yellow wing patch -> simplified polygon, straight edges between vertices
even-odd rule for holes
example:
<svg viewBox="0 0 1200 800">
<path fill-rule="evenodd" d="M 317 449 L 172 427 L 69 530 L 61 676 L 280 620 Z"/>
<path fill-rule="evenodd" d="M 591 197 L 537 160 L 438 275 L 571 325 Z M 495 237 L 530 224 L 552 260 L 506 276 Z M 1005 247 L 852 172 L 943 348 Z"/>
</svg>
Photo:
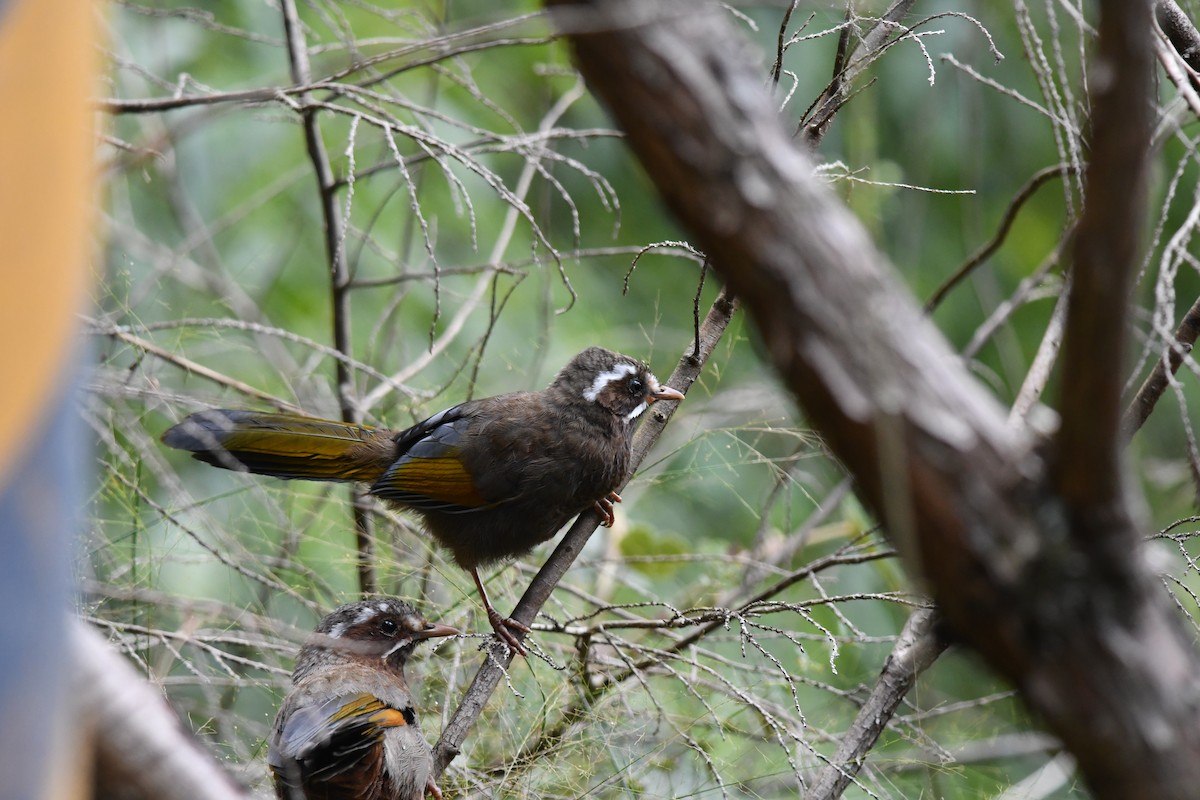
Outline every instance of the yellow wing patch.
<svg viewBox="0 0 1200 800">
<path fill-rule="evenodd" d="M 353 718 L 364 717 L 370 722 L 382 728 L 404 726 L 408 724 L 402 712 L 389 706 L 382 701 L 372 695 L 364 693 L 343 704 L 337 711 L 330 716 L 330 722 L 338 722 Z"/>
<path fill-rule="evenodd" d="M 388 496 L 417 507 L 447 504 L 467 508 L 477 508 L 490 505 L 488 501 L 479 494 L 472 477 L 460 460 L 454 454 L 444 456 L 412 458 L 394 466 L 389 472 L 373 489 L 373 493 Z"/>
</svg>

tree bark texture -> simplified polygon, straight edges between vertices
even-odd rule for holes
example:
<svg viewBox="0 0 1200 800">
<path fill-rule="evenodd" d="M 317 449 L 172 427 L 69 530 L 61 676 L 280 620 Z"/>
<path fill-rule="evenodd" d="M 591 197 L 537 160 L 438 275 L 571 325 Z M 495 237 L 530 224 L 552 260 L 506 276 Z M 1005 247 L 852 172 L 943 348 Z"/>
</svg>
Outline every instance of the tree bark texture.
<svg viewBox="0 0 1200 800">
<path fill-rule="evenodd" d="M 812 165 L 789 137 L 766 90 L 766 72 L 719 6 L 694 2 L 618 0 L 550 1 L 558 24 L 571 36 L 580 68 L 628 135 L 627 140 L 666 202 L 751 314 L 767 353 L 834 454 L 853 472 L 860 492 L 934 596 L 953 631 L 1014 683 L 1074 754 L 1096 797 L 1196 797 L 1200 780 L 1200 662 L 1141 554 L 1140 538 L 1121 476 L 1118 399 L 1123 313 L 1141 217 L 1141 180 L 1147 148 L 1142 127 L 1150 77 L 1148 0 L 1111 0 L 1102 4 L 1101 42 L 1090 81 L 1096 108 L 1085 205 L 1099 217 L 1082 221 L 1075 253 L 1084 286 L 1071 295 L 1066 359 L 1083 361 L 1065 369 L 1063 411 L 1088 415 L 1067 423 L 1051 442 L 1005 425 L 1005 409 L 973 380 L 856 220 L 812 172 Z M 1095 321 L 1107 318 L 1115 333 L 1096 333 Z M 1109 197 L 1124 174 L 1124 198 Z M 1089 350 L 1087 335 L 1102 338 Z"/>
<path fill-rule="evenodd" d="M 71 640 L 73 655 L 71 693 L 76 713 L 75 722 L 85 735 L 91 749 L 82 759 L 94 765 L 92 797 L 114 800 L 249 800 L 251 793 L 239 785 L 224 768 L 181 723 L 160 692 L 154 688 L 94 630 L 75 620 L 62 635 Z"/>
</svg>

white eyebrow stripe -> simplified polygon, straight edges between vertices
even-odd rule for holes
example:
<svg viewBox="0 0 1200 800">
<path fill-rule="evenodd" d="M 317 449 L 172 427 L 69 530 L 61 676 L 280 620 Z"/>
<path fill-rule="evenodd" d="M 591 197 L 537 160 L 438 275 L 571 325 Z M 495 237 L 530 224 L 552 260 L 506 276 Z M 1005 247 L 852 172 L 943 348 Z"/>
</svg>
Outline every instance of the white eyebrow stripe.
<svg viewBox="0 0 1200 800">
<path fill-rule="evenodd" d="M 360 609 L 353 620 L 339 622 L 332 628 L 329 634 L 330 638 L 340 638 L 348 631 L 350 627 L 357 626 L 366 622 L 378 613 L 387 613 L 387 606 L 386 602 L 381 602 L 371 606 L 365 606 Z"/>
<path fill-rule="evenodd" d="M 637 371 L 637 366 L 627 363 L 623 363 L 617 365 L 613 370 L 601 373 L 595 379 L 591 387 L 583 392 L 584 399 L 590 402 L 594 402 L 603 388 L 613 381 L 624 377 Z"/>
</svg>

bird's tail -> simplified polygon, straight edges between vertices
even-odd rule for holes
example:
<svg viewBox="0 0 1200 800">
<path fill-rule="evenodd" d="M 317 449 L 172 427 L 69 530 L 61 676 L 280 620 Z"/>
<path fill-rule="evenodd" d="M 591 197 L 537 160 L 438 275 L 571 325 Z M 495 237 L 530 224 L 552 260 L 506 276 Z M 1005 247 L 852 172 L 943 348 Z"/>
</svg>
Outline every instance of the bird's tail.
<svg viewBox="0 0 1200 800">
<path fill-rule="evenodd" d="M 380 477 L 394 458 L 394 443 L 390 432 L 358 425 L 283 414 L 218 409 L 194 413 L 164 433 L 161 440 L 169 447 L 190 451 L 195 459 L 223 468 L 283 478 L 325 481 L 359 481 L 372 483 Z"/>
</svg>

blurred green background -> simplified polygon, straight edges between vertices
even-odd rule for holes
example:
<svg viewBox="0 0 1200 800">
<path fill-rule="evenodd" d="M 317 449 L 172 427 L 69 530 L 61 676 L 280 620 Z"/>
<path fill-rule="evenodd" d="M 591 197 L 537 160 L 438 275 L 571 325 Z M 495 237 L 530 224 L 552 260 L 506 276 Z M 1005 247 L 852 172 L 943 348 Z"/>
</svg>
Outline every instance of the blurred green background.
<svg viewBox="0 0 1200 800">
<path fill-rule="evenodd" d="M 307 97 L 292 90 L 280 11 L 267 2 L 113 3 L 106 10 L 111 71 L 102 88 L 108 132 L 97 152 L 105 190 L 99 295 L 91 326 L 97 360 L 85 413 L 95 435 L 98 479 L 79 565 L 83 614 L 110 634 L 247 783 L 266 791 L 264 739 L 299 643 L 324 612 L 359 595 L 354 534 L 347 489 L 218 472 L 158 445 L 157 436 L 189 412 L 210 406 L 267 408 L 273 398 L 319 416 L 338 417 L 331 281 L 317 185 L 298 111 L 304 101 L 319 104 L 319 126 L 339 185 L 335 195 L 350 274 L 350 393 L 368 423 L 402 428 L 464 398 L 543 386 L 576 351 L 596 343 L 646 359 L 665 380 L 718 291 L 600 109 L 583 88 L 536 2 L 455 2 L 313 2 L 300 5 L 315 83 Z M 546 657 L 517 663 L 441 784 L 450 796 L 791 797 L 825 764 L 921 593 L 852 495 L 836 491 L 844 476 L 759 356 L 749 323 L 739 314 L 619 506 L 617 527 L 599 531 L 550 602 L 535 641 Z M 1084 56 L 1095 43 L 1073 4 L 917 2 L 901 36 L 864 74 L 815 155 L 831 186 L 863 221 L 921 303 L 995 233 L 1014 196 L 1039 169 L 1086 158 Z M 1055 761 L 1059 748 L 972 656 L 952 649 L 918 682 L 847 797 L 994 797 Z M 966 348 L 997 309 L 1013 308 L 966 363 L 1005 405 L 1014 401 L 1044 334 L 1061 282 L 1061 265 L 1047 261 L 1080 208 L 1079 176 L 1048 180 L 1021 209 L 1004 242 L 932 315 L 951 343 Z M 1163 118 L 1135 333 L 1137 362 L 1124 367 L 1135 390 L 1168 330 L 1200 289 L 1189 248 L 1196 181 L 1194 126 L 1163 82 Z M 477 633 L 488 630 L 468 580 L 403 517 L 377 508 L 373 559 L 383 592 L 414 599 L 430 618 Z M 1131 466 L 1147 498 L 1147 536 L 1193 513 L 1196 488 L 1187 452 L 1197 403 L 1190 373 L 1130 446 Z M 801 1 L 791 13 L 777 98 L 794 127 L 829 80 L 845 8 Z M 435 738 L 482 658 L 477 637 L 445 643 L 414 664 L 427 737 Z M 760 53 L 766 87 L 787 4 L 729 6 L 726 10 Z M 1196 612 L 1189 521 L 1166 550 L 1167 584 L 1187 613 Z M 509 610 L 552 544 L 488 577 L 499 610 Z M 714 608 L 731 609 L 727 624 L 677 654 L 670 648 Z M 750 597 L 813 563 L 825 565 L 760 604 L 742 608 Z M 1026 796 L 1077 796 L 1068 766 L 1064 780 Z M 858 29 L 870 28 L 884 3 L 855 3 Z M 610 627 L 631 619 L 677 620 L 660 628 Z M 184 97 L 176 108 L 138 107 L 143 99 Z M 1046 262 L 1045 275 L 1014 301 L 1018 288 Z"/>
</svg>

